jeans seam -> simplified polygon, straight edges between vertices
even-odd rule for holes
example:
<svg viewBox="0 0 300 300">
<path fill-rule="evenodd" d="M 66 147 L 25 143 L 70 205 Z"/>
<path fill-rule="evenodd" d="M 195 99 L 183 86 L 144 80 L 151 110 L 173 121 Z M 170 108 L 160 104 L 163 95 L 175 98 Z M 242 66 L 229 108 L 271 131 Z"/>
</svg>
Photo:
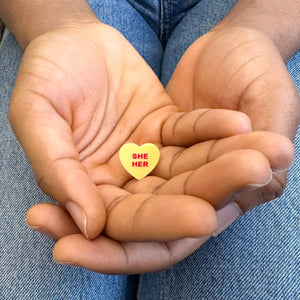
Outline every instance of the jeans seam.
<svg viewBox="0 0 300 300">
<path fill-rule="evenodd" d="M 162 41 L 164 29 L 163 23 L 164 25 L 164 0 L 159 0 L 160 2 L 160 19 L 159 30 L 160 34 L 159 38 L 161 42 Z"/>
<path fill-rule="evenodd" d="M 160 0 L 160 11 L 161 9 L 160 16 L 160 39 L 163 45 L 164 45 L 169 37 L 169 35 L 171 24 L 172 9 L 173 3 L 172 5 L 172 0 Z"/>
<path fill-rule="evenodd" d="M 170 31 L 170 29 L 172 26 L 173 8 L 172 0 L 167 0 L 168 4 L 168 10 L 167 23 L 166 40 L 169 39 Z"/>
</svg>

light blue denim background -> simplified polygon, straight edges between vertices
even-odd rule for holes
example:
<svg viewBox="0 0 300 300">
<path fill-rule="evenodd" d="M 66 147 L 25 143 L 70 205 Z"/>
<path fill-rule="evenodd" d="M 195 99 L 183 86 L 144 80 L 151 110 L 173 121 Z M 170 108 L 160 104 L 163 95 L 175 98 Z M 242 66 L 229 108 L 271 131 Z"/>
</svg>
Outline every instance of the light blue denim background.
<svg viewBox="0 0 300 300">
<path fill-rule="evenodd" d="M 299 282 L 299 207 L 300 135 L 299 130 L 295 141 L 296 155 L 294 165 L 289 174 L 289 184 L 284 195 L 276 200 L 257 208 L 236 222 L 223 233 L 208 242 L 192 255 L 172 268 L 164 271 L 139 276 L 138 295 L 140 299 L 206 299 L 300 299 Z M 52 201 L 40 191 L 35 183 L 30 167 L 8 124 L 7 114 L 10 98 L 22 53 L 12 36 L 8 34 L 0 50 L 0 295 L 1 299 L 133 299 L 136 276 L 108 276 L 95 273 L 79 268 L 59 266 L 52 261 L 53 241 L 27 228 L 25 224 L 25 215 L 28 208 L 37 202 Z M 185 49 L 197 38 L 203 34 L 224 17 L 234 4 L 234 0 L 171 1 L 115 0 L 100 1 L 90 0 L 90 4 L 101 20 L 117 28 L 132 43 L 162 80 L 166 84 Z M 297 87 L 300 91 L 300 52 L 288 62 L 288 68 Z"/>
</svg>

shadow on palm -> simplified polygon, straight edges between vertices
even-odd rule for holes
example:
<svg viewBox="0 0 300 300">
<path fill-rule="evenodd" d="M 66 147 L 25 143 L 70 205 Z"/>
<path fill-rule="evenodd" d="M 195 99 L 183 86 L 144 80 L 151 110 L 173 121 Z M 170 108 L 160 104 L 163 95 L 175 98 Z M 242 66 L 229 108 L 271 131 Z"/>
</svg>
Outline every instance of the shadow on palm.
<svg viewBox="0 0 300 300">
<path fill-rule="evenodd" d="M 288 165 L 289 157 L 283 155 L 281 160 L 277 159 L 282 150 L 291 147 L 287 140 L 275 134 L 266 139 L 266 133 L 250 133 L 251 127 L 249 120 L 244 114 L 232 111 L 203 108 L 186 113 L 180 112 L 169 97 L 152 71 L 130 45 L 117 31 L 103 24 L 89 24 L 79 28 L 65 28 L 38 38 L 26 50 L 18 78 L 10 111 L 11 124 L 31 163 L 39 184 L 44 191 L 60 203 L 62 207 L 44 204 L 31 208 L 27 218 L 29 225 L 46 228 L 58 241 L 53 253 L 56 260 L 79 265 L 104 273 L 143 272 L 161 269 L 178 261 L 193 251 L 210 236 L 217 226 L 215 209 L 221 209 L 239 193 L 255 189 L 260 185 L 265 185 L 270 179 L 270 168 L 282 168 Z M 140 181 L 133 180 L 121 166 L 118 156 L 119 149 L 125 142 L 133 142 L 139 145 L 148 142 L 156 144 L 161 150 L 161 161 L 151 175 Z M 270 151 L 267 146 L 277 143 L 277 151 Z M 176 102 L 186 100 L 183 93 L 182 100 L 176 97 Z M 93 240 L 87 240 L 80 231 Z M 67 208 L 70 215 L 63 208 Z"/>
</svg>

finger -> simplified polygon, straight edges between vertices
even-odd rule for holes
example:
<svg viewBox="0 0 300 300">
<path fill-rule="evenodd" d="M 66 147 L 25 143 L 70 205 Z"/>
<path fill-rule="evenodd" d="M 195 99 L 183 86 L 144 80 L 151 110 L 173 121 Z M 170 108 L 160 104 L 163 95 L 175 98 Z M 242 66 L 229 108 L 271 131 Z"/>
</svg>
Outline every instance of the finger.
<svg viewBox="0 0 300 300">
<path fill-rule="evenodd" d="M 133 194 L 144 193 L 150 194 L 154 194 L 157 189 L 167 182 L 168 181 L 160 177 L 152 176 L 148 176 L 140 180 L 133 179 L 127 182 L 123 187 L 123 189 Z"/>
<path fill-rule="evenodd" d="M 142 194 L 133 195 L 119 188 L 107 185 L 102 185 L 99 189 L 104 199 L 108 215 L 105 230 L 106 235 L 118 241 L 162 241 L 173 240 L 188 237 L 195 237 L 211 234 L 216 227 L 216 217 L 215 212 L 211 205 L 200 199 L 188 196 L 177 196 Z M 47 204 L 41 204 L 30 209 L 28 213 L 27 220 L 29 226 L 34 227 L 46 228 L 52 234 L 55 239 L 77 232 L 76 227 L 67 213 L 60 207 Z M 51 215 L 51 221 L 48 219 Z"/>
<path fill-rule="evenodd" d="M 212 233 L 216 227 L 216 220 L 215 211 L 211 205 L 205 201 L 194 197 L 182 195 L 171 195 L 135 194 L 131 194 L 113 186 L 104 185 L 99 187 L 101 193 L 107 208 L 107 222 L 105 228 L 105 233 L 110 237 L 119 241 L 165 241 L 179 239 L 189 237 L 197 237 L 207 235 Z"/>
<path fill-rule="evenodd" d="M 215 237 L 224 231 L 239 218 L 244 214 L 238 204 L 234 202 L 228 204 L 224 207 L 216 212 L 217 216 L 217 221 L 218 225 L 216 229 L 211 236 Z M 198 248 L 206 241 L 210 238 L 208 236 L 197 239 L 190 238 L 185 240 L 187 241 L 183 243 L 183 240 L 169 242 L 169 247 L 172 248 L 172 252 L 177 254 L 175 256 L 181 256 L 186 254 L 187 248 L 192 252 Z M 192 251 L 192 246 L 194 248 Z"/>
<path fill-rule="evenodd" d="M 74 223 L 66 211 L 60 207 L 50 204 L 43 203 L 33 207 L 28 211 L 27 218 L 28 225 L 38 231 L 51 237 L 55 240 L 59 240 L 54 247 L 53 256 L 55 261 L 61 264 L 82 266 L 83 267 L 95 271 L 108 274 L 131 273 L 163 269 L 167 267 L 173 263 L 174 258 L 169 250 L 164 243 L 155 242 L 139 243 L 121 243 L 104 236 L 100 236 L 92 241 L 87 240 L 84 236 L 80 234 Z"/>
<path fill-rule="evenodd" d="M 164 124 L 162 128 L 162 143 L 165 145 L 171 145 L 188 146 L 204 140 L 217 139 L 243 133 L 252 131 L 250 119 L 245 114 L 235 111 L 220 109 L 198 109 L 188 112 L 174 113 Z"/>
<path fill-rule="evenodd" d="M 56 111 L 45 98 L 38 94 L 30 93 L 24 94 L 19 92 L 17 87 L 15 94 L 12 100 L 9 117 L 14 131 L 22 146 L 32 166 L 37 182 L 43 191 L 68 209 L 81 231 L 89 238 L 95 238 L 102 230 L 105 223 L 105 209 L 98 191 L 96 187 L 88 175 L 86 170 L 80 162 L 78 157 L 78 153 L 73 142 L 70 126 Z M 19 101 L 23 99 L 30 99 L 30 101 Z"/>
<path fill-rule="evenodd" d="M 236 202 L 229 203 L 224 207 L 216 212 L 217 216 L 217 221 L 218 225 L 216 230 L 212 233 L 214 237 L 223 231 L 241 216 L 249 210 L 253 208 L 258 205 L 255 199 L 257 195 L 255 195 L 260 189 L 256 190 L 251 192 L 246 192 L 242 194 L 238 198 Z M 123 188 L 132 193 L 138 193 L 142 191 L 149 193 L 153 193 L 168 181 L 158 177 L 151 176 L 147 177 L 140 181 L 136 180 L 132 180 L 127 183 Z M 269 184 L 262 188 L 263 189 L 269 186 Z M 246 197 L 243 195 L 250 195 Z M 262 204 L 263 202 L 259 203 Z M 178 244 L 181 245 L 181 243 Z"/>
<path fill-rule="evenodd" d="M 172 241 L 167 243 L 153 242 L 141 243 L 127 242 L 123 243 L 112 240 L 105 236 L 101 236 L 92 241 L 86 240 L 84 236 L 76 233 L 80 232 L 67 212 L 60 207 L 52 204 L 44 203 L 33 206 L 27 213 L 27 222 L 30 227 L 59 241 L 55 246 L 53 254 L 56 262 L 69 265 L 76 265 L 93 270 L 98 272 L 110 274 L 127 273 L 135 273 L 157 271 L 168 267 L 184 258 L 194 251 L 210 237 L 206 236 L 199 238 L 188 238 L 181 240 Z"/>
<path fill-rule="evenodd" d="M 74 235 L 63 238 L 56 243 L 53 253 L 54 259 L 57 263 L 68 265 L 80 266 L 96 272 L 107 274 L 133 274 L 157 271 L 165 269 L 171 266 L 191 254 L 205 242 L 210 237 L 196 238 L 189 238 L 165 243 L 155 242 L 136 243 L 130 242 L 119 243 L 104 236 L 101 236 L 92 241 L 85 240 L 82 235 Z"/>
<path fill-rule="evenodd" d="M 65 236 L 77 233 L 80 233 L 80 231 L 67 211 L 61 207 L 53 204 L 47 203 L 42 203 L 35 205 L 28 210 L 26 217 L 26 222 L 28 226 L 38 231 L 51 237 L 52 239 L 57 240 Z"/>
<path fill-rule="evenodd" d="M 143 243 L 125 242 L 118 242 L 110 239 L 104 236 L 100 236 L 96 239 L 92 241 L 88 241 L 81 235 L 72 235 L 61 239 L 57 242 L 54 248 L 53 255 L 56 262 L 67 265 L 74 265 L 83 267 L 98 272 L 108 274 L 132 274 L 159 271 L 167 268 L 180 261 L 195 251 L 208 240 L 211 236 L 205 236 L 198 238 L 188 238 L 167 242 L 147 242 Z M 235 221 L 240 216 L 239 211 L 232 203 L 217 213 L 219 226 L 217 234 L 221 232 Z"/>
<path fill-rule="evenodd" d="M 159 187 L 155 192 L 157 194 L 166 194 L 189 195 L 201 198 L 206 200 L 213 205 L 216 209 L 220 209 L 233 199 L 239 193 L 255 189 L 269 183 L 272 177 L 269 161 L 260 153 L 254 150 L 236 150 L 225 154 L 213 161 L 193 171 L 183 173 L 174 177 Z"/>
<path fill-rule="evenodd" d="M 290 140 L 284 136 L 276 133 L 268 132 L 253 132 L 216 140 L 211 140 L 199 143 L 186 149 L 181 147 L 172 146 L 162 147 L 160 150 L 160 159 L 158 164 L 151 174 L 152 175 L 168 179 L 181 173 L 195 169 L 217 158 L 227 152 L 242 149 L 251 149 L 256 150 L 264 154 L 269 161 L 272 169 L 279 170 L 288 168 L 292 162 L 294 154 L 293 146 Z M 97 166 L 88 173 L 96 184 L 112 184 L 121 186 L 130 179 L 130 176 L 121 165 L 118 154 L 115 154 L 107 164 Z"/>
<path fill-rule="evenodd" d="M 236 220 L 241 216 L 247 212 L 260 205 L 277 198 L 283 193 L 286 185 L 287 177 L 287 171 L 273 171 L 273 174 L 271 182 L 264 186 L 251 191 L 245 192 L 239 194 L 234 202 L 228 204 L 223 208 L 217 211 L 218 226 L 213 235 L 215 236 L 223 231 Z M 161 186 L 167 182 L 167 180 L 157 177 L 151 176 L 153 177 L 147 177 L 140 181 L 132 180 L 123 187 L 128 191 L 132 193 L 137 193 L 141 191 L 145 191 L 148 193 L 152 193 L 159 189 Z"/>
<path fill-rule="evenodd" d="M 44 234 L 49 235 L 54 239 L 60 241 L 55 244 L 53 255 L 56 262 L 67 265 L 77 265 L 98 272 L 109 274 L 150 272 L 164 269 L 183 259 L 201 246 L 210 236 L 205 236 L 198 238 L 187 238 L 179 240 L 167 242 L 151 242 L 141 243 L 127 242 L 123 243 L 112 240 L 105 236 L 101 236 L 92 241 L 88 241 L 81 235 L 76 234 L 79 230 L 65 210 L 58 206 L 50 204 L 38 204 L 29 210 L 27 216 L 27 221 L 30 226 Z M 235 211 L 230 208 L 233 204 L 229 204 L 229 208 L 226 207 L 217 212 L 218 224 L 218 231 L 223 230 L 227 227 L 238 217 Z"/>
<path fill-rule="evenodd" d="M 104 236 L 100 236 L 96 239 L 92 241 L 88 241 L 81 235 L 72 235 L 61 239 L 56 244 L 53 251 L 54 260 L 60 264 L 80 266 L 94 271 L 106 274 L 120 274 L 124 273 L 128 274 L 132 273 L 133 274 L 145 272 L 162 270 L 168 267 L 174 263 L 174 258 L 171 252 L 165 244 L 157 242 L 137 243 L 120 243 Z"/>
<path fill-rule="evenodd" d="M 254 191 L 252 191 L 239 195 L 235 201 L 239 206 L 244 213 L 245 213 L 260 205 L 275 199 L 282 195 L 285 189 L 287 181 L 287 171 L 273 171 L 273 177 L 270 183 Z"/>
<path fill-rule="evenodd" d="M 292 162 L 294 155 L 294 150 L 293 145 L 287 137 L 276 133 L 268 132 L 253 132 L 221 139 L 203 142 L 186 149 L 184 148 L 171 146 L 162 148 L 160 160 L 152 175 L 162 177 L 168 179 L 178 174 L 198 168 L 228 152 L 243 149 L 252 149 L 261 152 L 269 161 L 271 168 L 276 170 L 280 170 L 288 168 Z"/>
</svg>

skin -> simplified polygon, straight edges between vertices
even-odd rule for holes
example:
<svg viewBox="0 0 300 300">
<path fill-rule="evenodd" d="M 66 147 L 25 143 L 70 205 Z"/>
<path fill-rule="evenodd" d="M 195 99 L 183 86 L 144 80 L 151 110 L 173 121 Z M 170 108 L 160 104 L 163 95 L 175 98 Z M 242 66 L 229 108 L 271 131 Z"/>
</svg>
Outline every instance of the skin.
<svg viewBox="0 0 300 300">
<path fill-rule="evenodd" d="M 266 132 L 252 133 L 248 117 L 239 112 L 206 108 L 185 113 L 180 112 L 166 93 L 156 77 L 139 55 L 116 30 L 99 23 L 86 25 L 76 29 L 64 29 L 40 36 L 27 47 L 20 69 L 10 109 L 10 122 L 32 165 L 41 188 L 59 202 L 62 206 L 40 205 L 29 210 L 27 219 L 28 225 L 48 231 L 58 241 L 54 249 L 54 258 L 57 262 L 79 265 L 103 273 L 142 272 L 164 268 L 188 255 L 213 233 L 217 226 L 215 210 L 224 207 L 236 194 L 253 189 L 270 181 L 270 168 L 286 168 L 291 162 L 293 151 L 292 142 L 280 135 Z M 139 144 L 150 142 L 157 144 L 161 149 L 161 161 L 151 176 L 137 182 L 130 177 L 121 166 L 117 154 L 120 147 L 127 141 Z M 72 217 L 61 207 L 69 209 L 70 200 L 82 209 L 87 221 L 85 226 L 81 215 L 69 210 Z M 109 261 L 114 257 L 115 264 L 104 264 L 104 257 Z M 68 57 L 78 57 L 77 64 L 69 61 Z M 96 78 L 94 87 L 91 80 L 86 81 L 81 78 Z M 216 128 L 212 126 L 217 119 L 222 126 Z M 110 45 L 116 45 L 117 53 L 112 53 Z M 56 55 L 62 44 L 64 51 L 59 51 L 61 58 Z M 39 216 L 51 215 L 51 222 L 47 219 Z M 267 147 L 268 143 L 279 145 L 279 147 Z M 40 152 L 40 145 L 48 151 Z M 32 116 L 22 115 L 23 110 Z M 190 157 L 198 158 L 188 163 Z M 148 263 L 144 263 L 145 257 L 149 257 Z M 87 235 L 91 240 L 86 240 L 83 234 Z M 55 147 L 48 142 L 55 141 Z"/>
<path fill-rule="evenodd" d="M 195 41 L 183 55 L 166 89 L 169 94 L 181 110 L 186 111 L 202 108 L 224 108 L 242 112 L 249 116 L 254 130 L 263 130 L 281 133 L 293 141 L 299 122 L 299 96 L 287 71 L 281 54 L 268 37 L 262 32 L 244 27 L 236 27 L 219 25 L 207 34 Z M 286 182 L 286 172 L 276 170 L 273 174 L 273 179 L 268 186 L 251 193 L 243 195 L 238 202 L 244 211 L 249 210 L 260 204 L 278 197 L 283 192 Z M 185 99 L 184 103 L 180 100 L 179 95 Z"/>
<path fill-rule="evenodd" d="M 240 113 L 217 110 L 212 111 L 204 118 L 203 110 L 193 111 L 184 118 L 165 91 L 152 71 L 128 42 L 114 29 L 100 23 L 96 23 L 74 28 L 57 30 L 39 37 L 27 47 L 20 68 L 10 107 L 9 116 L 12 127 L 30 161 L 37 181 L 42 190 L 56 200 L 69 211 L 82 232 L 90 239 L 97 237 L 104 228 L 106 221 L 105 207 L 102 200 L 103 196 L 96 187 L 105 184 L 121 187 L 132 178 L 121 166 L 118 156 L 118 150 L 125 142 L 133 142 L 140 145 L 146 142 L 157 143 L 170 163 L 174 154 L 174 148 L 163 147 L 167 145 L 177 144 L 190 145 L 207 138 L 207 133 L 202 137 L 202 130 L 211 125 L 217 117 L 227 125 L 210 132 L 211 139 L 250 131 L 249 119 Z M 212 215 L 204 228 L 212 232 L 216 224 Z M 235 187 L 254 181 L 251 176 L 245 182 L 240 180 Z M 76 65 L 73 61 L 72 57 L 78 57 Z M 266 180 L 264 175 L 257 181 Z M 111 51 L 112 44 L 116 52 Z M 182 177 L 180 184 L 185 183 Z M 184 128 L 184 139 L 182 132 Z"/>
<path fill-rule="evenodd" d="M 26 26 L 22 14 L 17 22 L 10 6 L 21 4 L 17 1 L 12 1 L 4 10 L 3 18 L 13 31 L 21 46 L 26 49 L 17 80 L 9 115 L 12 126 L 33 167 L 38 183 L 45 192 L 58 201 L 60 206 L 41 204 L 30 209 L 26 218 L 29 225 L 49 234 L 58 241 L 54 249 L 54 258 L 57 262 L 82 266 L 102 273 L 131 273 L 151 271 L 165 268 L 190 254 L 208 238 L 217 227 L 215 209 L 220 209 L 238 196 L 270 182 L 270 169 L 285 169 L 290 165 L 293 155 L 293 148 L 288 138 L 274 133 L 250 133 L 251 127 L 248 117 L 240 112 L 219 110 L 215 108 L 243 109 L 250 117 L 255 130 L 269 129 L 254 122 L 259 102 L 248 102 L 260 95 L 248 91 L 249 99 L 240 101 L 246 88 L 257 74 L 252 74 L 253 67 L 242 82 L 233 83 L 232 88 L 228 89 L 229 102 L 224 103 L 218 95 L 209 95 L 200 82 L 201 74 L 196 72 L 209 56 L 209 50 L 228 44 L 224 34 L 235 32 L 235 28 L 216 31 L 197 40 L 182 58 L 189 68 L 184 68 L 181 60 L 167 88 L 168 96 L 151 70 L 123 37 L 113 29 L 96 21 L 82 1 L 73 2 L 71 16 L 60 16 L 69 22 L 62 24 L 50 22 L 47 16 L 32 18 L 37 22 L 41 20 L 40 33 L 32 23 L 22 36 L 21 25 Z M 131 179 L 120 166 L 116 154 L 121 145 L 128 141 L 137 143 L 152 142 L 161 147 L 162 157 L 160 163 L 151 176 L 138 182 Z M 296 98 L 294 87 L 284 72 L 278 72 L 287 91 Z M 176 82 L 182 83 L 182 76 L 192 81 L 183 82 L 185 97 L 178 99 Z M 235 69 L 229 70 L 234 74 L 246 62 L 233 59 Z M 217 118 L 227 125 L 209 130 Z M 290 117 L 288 126 L 295 129 L 298 120 Z M 49 13 L 55 14 L 57 2 L 49 6 Z M 231 50 L 229 46 L 219 57 L 221 61 Z M 237 170 L 229 174 L 222 171 L 230 168 Z M 270 125 L 279 115 L 276 111 L 273 119 L 268 120 Z M 218 78 L 218 83 L 221 87 L 227 83 Z M 189 161 L 189 157 L 203 157 L 195 161 Z M 253 205 L 245 202 L 244 211 Z M 69 6 L 71 1 L 63 1 L 61 5 Z M 238 92 L 235 99 L 232 95 L 235 87 Z M 216 79 L 210 76 L 208 86 Z M 275 52 L 270 51 L 271 64 Z M 83 12 L 83 16 L 79 22 L 77 16 Z M 204 173 L 207 181 L 200 181 Z M 217 182 L 214 174 L 221 174 Z M 69 10 L 59 10 L 59 15 Z M 181 111 L 191 112 L 185 116 Z M 76 56 L 76 65 L 71 58 Z M 279 118 L 278 127 L 284 118 Z M 244 175 L 236 177 L 238 171 Z M 260 67 L 260 59 L 255 61 Z M 282 62 L 277 67 L 282 70 Z"/>
</svg>

